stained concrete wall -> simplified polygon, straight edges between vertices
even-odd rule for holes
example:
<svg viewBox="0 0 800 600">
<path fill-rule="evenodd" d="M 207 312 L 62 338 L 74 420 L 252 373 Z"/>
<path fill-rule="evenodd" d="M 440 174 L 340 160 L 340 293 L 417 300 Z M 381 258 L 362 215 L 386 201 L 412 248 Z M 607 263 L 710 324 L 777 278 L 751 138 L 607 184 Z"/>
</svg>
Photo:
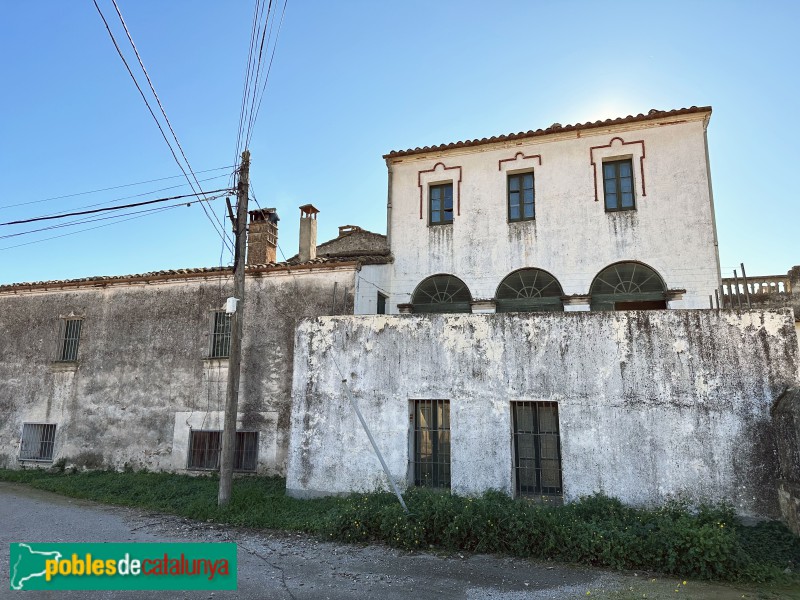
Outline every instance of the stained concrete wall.
<svg viewBox="0 0 800 600">
<path fill-rule="evenodd" d="M 778 496 L 779 504 L 783 518 L 794 532 L 800 536 L 800 387 L 788 389 L 775 404 L 772 411 L 778 449 L 779 465 L 779 483 Z"/>
<path fill-rule="evenodd" d="M 232 294 L 232 281 L 225 277 L 198 278 L 10 293 L 0 295 L 0 414 L 0 466 L 16 467 L 22 424 L 28 422 L 57 423 L 54 460 L 101 466 L 179 470 L 185 468 L 189 427 L 213 429 L 224 406 L 227 377 L 227 359 L 209 359 L 210 315 L 224 307 L 225 299 Z M 353 314 L 355 268 L 343 267 L 337 269 L 303 270 L 248 276 L 239 411 L 239 427 L 260 432 L 259 473 L 284 473 L 287 450 L 295 324 L 302 317 L 333 313 L 335 297 L 337 314 Z M 77 363 L 55 363 L 60 317 L 72 313 L 83 318 Z"/>
<path fill-rule="evenodd" d="M 683 299 L 670 301 L 670 308 L 707 308 L 720 279 L 705 134 L 709 112 L 656 120 L 420 154 L 386 160 L 390 173 L 390 237 L 394 258 L 391 312 L 398 313 L 397 304 L 408 303 L 417 284 L 430 275 L 447 272 L 465 281 L 474 298 L 493 298 L 502 279 L 517 268 L 534 267 L 549 271 L 559 280 L 566 295 L 588 294 L 594 276 L 613 262 L 635 260 L 648 264 L 661 275 L 670 289 L 687 289 Z M 602 160 L 632 158 L 637 210 L 617 212 L 604 211 Z M 535 178 L 535 220 L 522 222 L 507 221 L 507 174 L 533 170 Z M 450 182 L 454 185 L 454 217 L 451 225 L 428 225 L 428 186 Z"/>
<path fill-rule="evenodd" d="M 557 401 L 559 406 L 564 495 L 567 500 L 600 491 L 633 504 L 656 504 L 676 495 L 733 502 L 741 514 L 777 516 L 777 462 L 769 412 L 772 401 L 797 380 L 798 347 L 789 311 L 754 311 L 745 313 L 679 310 L 642 312 L 468 315 L 419 315 L 325 318 L 302 321 L 297 332 L 290 447 L 287 488 L 292 495 L 308 496 L 387 488 L 385 478 L 342 388 L 341 368 L 397 482 L 405 488 L 409 475 L 409 402 L 416 399 L 448 399 L 451 411 L 452 491 L 472 495 L 488 489 L 513 490 L 510 402 L 517 401 Z"/>
</svg>

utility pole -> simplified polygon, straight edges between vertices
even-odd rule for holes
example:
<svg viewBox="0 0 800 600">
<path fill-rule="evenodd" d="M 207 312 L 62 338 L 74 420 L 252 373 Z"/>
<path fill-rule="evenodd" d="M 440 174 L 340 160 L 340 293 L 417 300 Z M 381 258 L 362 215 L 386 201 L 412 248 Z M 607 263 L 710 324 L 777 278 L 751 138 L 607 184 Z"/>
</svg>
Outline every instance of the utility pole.
<svg viewBox="0 0 800 600">
<path fill-rule="evenodd" d="M 245 149 L 242 154 L 238 177 L 237 192 L 237 209 L 236 218 L 233 224 L 235 236 L 234 266 L 234 310 L 231 316 L 231 344 L 229 356 L 228 378 L 225 407 L 220 465 L 220 477 L 218 497 L 218 506 L 228 505 L 231 496 L 238 404 L 243 324 L 244 317 L 246 230 L 248 206 L 250 151 Z"/>
</svg>

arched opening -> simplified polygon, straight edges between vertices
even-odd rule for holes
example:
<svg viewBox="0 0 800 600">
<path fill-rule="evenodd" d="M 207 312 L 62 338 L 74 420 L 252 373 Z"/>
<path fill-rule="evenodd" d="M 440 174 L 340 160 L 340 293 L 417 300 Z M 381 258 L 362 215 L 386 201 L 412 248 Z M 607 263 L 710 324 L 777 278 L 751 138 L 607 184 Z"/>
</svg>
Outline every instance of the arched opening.
<svg viewBox="0 0 800 600">
<path fill-rule="evenodd" d="M 644 264 L 632 261 L 628 262 L 618 262 L 607 267 L 596 276 L 590 288 L 591 302 L 591 309 L 595 311 L 607 310 L 655 310 L 667 308 L 665 295 L 666 286 L 660 275 L 655 270 Z"/>
<path fill-rule="evenodd" d="M 560 297 L 564 295 L 562 287 L 554 276 L 544 270 L 533 268 L 524 268 L 510 273 L 498 286 L 495 297 L 496 303 L 496 312 L 529 312 L 533 311 L 556 312 L 563 312 L 563 304 Z"/>
<path fill-rule="evenodd" d="M 412 294 L 411 302 L 415 313 L 454 313 L 471 312 L 471 304 L 472 298 L 469 290 L 464 282 L 451 275 L 442 274 L 429 277 L 421 282 Z"/>
</svg>

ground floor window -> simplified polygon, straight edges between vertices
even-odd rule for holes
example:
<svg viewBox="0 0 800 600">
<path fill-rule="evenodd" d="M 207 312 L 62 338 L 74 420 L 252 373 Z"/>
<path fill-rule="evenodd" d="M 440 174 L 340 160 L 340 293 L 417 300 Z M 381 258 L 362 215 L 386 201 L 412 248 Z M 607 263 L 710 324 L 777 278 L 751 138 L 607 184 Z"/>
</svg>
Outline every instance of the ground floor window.
<svg viewBox="0 0 800 600">
<path fill-rule="evenodd" d="M 221 430 L 191 430 L 189 440 L 189 454 L 187 468 L 202 470 L 218 470 L 221 453 Z M 237 431 L 234 453 L 234 470 L 243 471 L 255 471 L 257 466 L 258 432 L 252 431 Z"/>
<path fill-rule="evenodd" d="M 23 428 L 20 446 L 19 460 L 44 461 L 52 461 L 53 457 L 56 424 L 23 423 Z"/>
<path fill-rule="evenodd" d="M 419 486 L 441 488 L 450 488 L 451 482 L 450 451 L 450 409 L 448 400 L 414 400 L 412 404 L 413 438 L 413 467 L 414 485 Z"/>
<path fill-rule="evenodd" d="M 562 479 L 558 411 L 558 404 L 554 402 L 513 402 L 512 406 L 513 426 L 514 466 L 517 495 L 556 495 L 562 493 Z"/>
</svg>

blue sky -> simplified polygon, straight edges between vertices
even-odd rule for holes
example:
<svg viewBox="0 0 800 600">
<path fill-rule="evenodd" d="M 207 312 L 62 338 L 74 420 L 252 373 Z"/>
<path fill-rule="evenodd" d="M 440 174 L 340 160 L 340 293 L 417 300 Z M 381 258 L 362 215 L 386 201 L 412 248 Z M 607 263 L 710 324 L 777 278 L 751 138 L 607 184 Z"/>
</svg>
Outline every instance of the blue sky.
<svg viewBox="0 0 800 600">
<path fill-rule="evenodd" d="M 298 205 L 311 202 L 320 209 L 319 241 L 335 237 L 339 225 L 354 224 L 385 233 L 386 167 L 381 155 L 388 151 L 637 113 L 697 105 L 713 105 L 709 141 L 723 277 L 744 261 L 749 274 L 781 274 L 800 261 L 797 194 L 792 176 L 800 163 L 798 78 L 800 2 L 603 2 L 335 1 L 289 0 L 269 83 L 251 141 L 253 190 L 261 206 L 277 206 L 281 217 L 279 243 L 287 257 L 297 252 Z M 90 205 L 133 202 L 188 192 L 184 179 L 176 178 L 55 200 L 51 198 L 181 174 L 120 60 L 91 1 L 47 1 L 0 3 L 0 182 L 0 222 L 76 210 Z M 197 171 L 205 190 L 228 186 L 233 161 L 254 2 L 117 0 L 191 166 Z M 231 263 L 220 239 L 199 206 L 195 204 L 47 241 L 49 237 L 108 222 L 0 239 L 0 283 L 118 274 Z M 125 41 L 110 0 L 97 0 L 121 43 Z M 0 237 L 34 229 L 30 226 L 0 227 Z M 211 204 L 223 220 L 224 200 Z"/>
</svg>

